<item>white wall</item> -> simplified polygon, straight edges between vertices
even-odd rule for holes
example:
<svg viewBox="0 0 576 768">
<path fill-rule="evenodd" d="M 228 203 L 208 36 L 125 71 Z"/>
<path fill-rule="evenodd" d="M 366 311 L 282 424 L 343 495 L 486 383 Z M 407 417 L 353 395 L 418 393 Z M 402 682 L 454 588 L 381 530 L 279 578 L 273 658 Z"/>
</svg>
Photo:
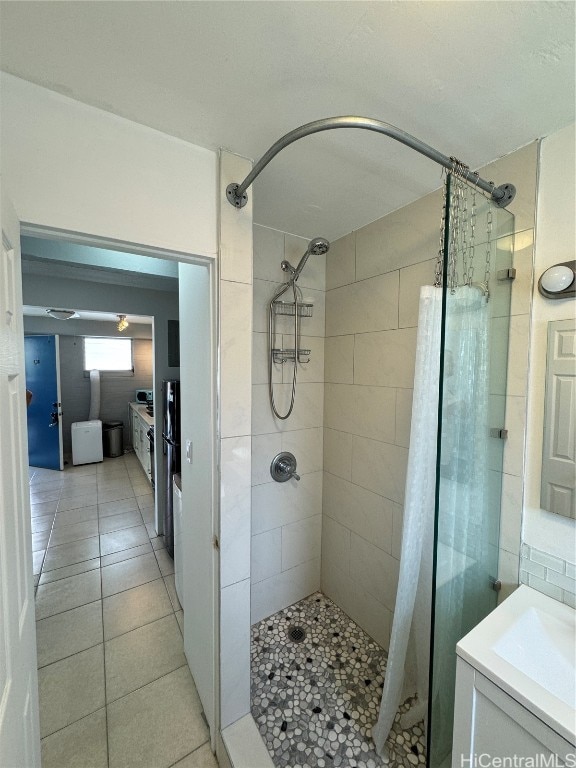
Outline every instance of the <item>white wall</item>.
<svg viewBox="0 0 576 768">
<path fill-rule="evenodd" d="M 261 226 L 254 226 L 254 279 L 252 384 L 253 394 L 252 430 L 252 509 L 251 612 L 254 623 L 320 589 L 321 519 L 322 503 L 324 351 L 325 301 L 325 256 L 311 256 L 298 282 L 305 298 L 314 301 L 313 317 L 301 319 L 301 347 L 311 350 L 310 363 L 299 364 L 295 405 L 292 415 L 284 422 L 272 415 L 268 392 L 268 304 L 280 283 L 285 282 L 287 277 L 279 265 L 285 258 L 295 267 L 308 246 L 308 240 Z M 274 365 L 274 389 L 277 406 L 282 414 L 287 411 L 290 401 L 293 363 Z M 270 462 L 282 450 L 295 454 L 300 479 L 277 484 L 270 475 Z M 293 317 L 278 317 L 276 347 L 293 348 Z M 293 301 L 291 290 L 281 300 Z"/>
<path fill-rule="evenodd" d="M 176 255 L 205 256 L 215 260 L 218 255 L 218 212 L 219 194 L 217 154 L 7 75 L 2 75 L 0 84 L 2 123 L 0 135 L 2 194 L 12 199 L 20 220 L 28 225 L 27 234 L 42 228 L 62 230 L 63 238 L 81 240 L 81 234 L 103 239 L 102 247 L 114 246 L 135 253 L 155 249 Z M 229 301 L 242 328 L 248 326 L 247 358 L 248 362 L 247 385 L 239 393 L 244 413 L 250 414 L 250 345 L 251 287 L 247 301 L 239 308 L 234 296 L 222 293 L 223 306 Z M 223 425 L 232 423 L 237 416 L 234 399 L 222 396 L 219 409 Z M 249 646 L 246 642 L 246 658 L 242 670 L 242 707 L 249 707 Z M 212 588 L 214 581 L 206 572 L 193 584 L 199 592 Z M 222 276 L 235 269 L 235 254 L 232 249 L 230 263 L 221 258 Z M 227 380 L 228 390 L 233 391 L 234 370 L 231 364 Z M 249 603 L 246 599 L 245 636 L 249 637 Z M 227 638 L 234 638 L 236 629 L 230 621 Z M 251 283 L 251 246 L 246 260 Z M 243 427 L 243 434 L 250 436 L 250 423 Z M 251 209 L 242 220 L 248 219 L 251 231 Z M 211 541 L 202 541 L 202 547 L 211 548 Z M 210 396 L 218 396 L 214 387 Z M 69 233 L 80 233 L 77 239 Z"/>
<path fill-rule="evenodd" d="M 0 84 L 2 121 L 1 134 L 3 189 L 9 195 L 22 222 L 158 248 L 215 257 L 217 251 L 216 198 L 217 157 L 215 153 L 73 100 L 9 75 L 2 74 Z"/>
<path fill-rule="evenodd" d="M 188 254 L 217 256 L 217 158 L 216 154 L 3 73 L 0 82 L 2 122 L 0 135 L 2 190 L 12 201 L 21 222 L 37 228 L 49 228 L 118 242 L 119 248 L 139 245 Z M 158 338 L 164 335 L 164 328 L 156 327 Z M 42 305 L 42 299 L 27 302 Z M 144 308 L 139 314 L 149 314 Z M 160 370 L 159 379 L 166 374 Z"/>
<path fill-rule="evenodd" d="M 523 458 L 526 432 L 526 410 L 528 375 L 529 318 L 533 277 L 533 264 L 535 213 L 538 164 L 538 141 L 532 143 L 494 162 L 480 171 L 484 178 L 515 184 L 517 189 L 516 197 L 508 209 L 515 215 L 514 253 L 513 264 L 518 274 L 512 284 L 507 373 L 505 427 L 509 432 L 504 448 L 498 565 L 498 577 L 503 585 L 498 598 L 503 600 L 517 587 L 519 580 L 520 536 L 523 499 L 526 470 Z"/>
<path fill-rule="evenodd" d="M 559 567 L 558 562 L 576 563 L 576 522 L 540 509 L 540 486 L 544 406 L 547 328 L 550 321 L 573 318 L 576 312 L 575 299 L 547 300 L 537 292 L 537 280 L 547 268 L 557 263 L 574 259 L 575 227 L 575 176 L 574 172 L 575 130 L 572 125 L 544 139 L 541 146 L 538 196 L 534 286 L 531 325 L 530 362 L 528 400 L 528 427 L 526 449 L 526 487 L 524 507 L 523 544 L 553 557 L 548 562 L 553 573 Z M 530 556 L 522 561 L 522 568 L 535 571 L 530 575 L 523 572 L 523 580 L 541 588 L 547 589 L 540 581 L 547 581 L 550 575 L 540 561 L 535 567 L 529 564 Z M 564 583 L 565 592 L 574 595 L 576 584 L 573 578 L 566 576 Z"/>
<path fill-rule="evenodd" d="M 214 415 L 212 341 L 211 337 L 212 289 L 208 267 L 188 264 L 179 264 L 179 290 L 181 309 L 181 331 L 180 338 L 181 360 L 180 376 L 182 397 L 181 420 L 182 462 L 181 466 L 183 517 L 183 604 L 185 628 L 184 637 L 185 651 L 209 724 L 214 727 L 216 717 L 214 707 L 215 698 L 214 601 L 214 552 L 212 541 L 214 530 L 213 497 Z M 191 462 L 186 459 L 186 443 L 189 439 L 192 445 Z M 183 393 L 194 393 L 190 397 Z"/>
<path fill-rule="evenodd" d="M 252 286 L 252 200 L 241 210 L 233 208 L 226 200 L 225 190 L 229 183 L 245 177 L 252 167 L 250 161 L 222 150 L 220 157 L 220 267 L 219 296 L 220 441 L 217 447 L 220 472 L 219 496 L 220 508 L 220 580 L 220 671 L 221 727 L 225 728 L 250 712 L 250 541 L 251 507 L 250 487 L 251 467 L 250 438 L 251 434 Z"/>
</svg>

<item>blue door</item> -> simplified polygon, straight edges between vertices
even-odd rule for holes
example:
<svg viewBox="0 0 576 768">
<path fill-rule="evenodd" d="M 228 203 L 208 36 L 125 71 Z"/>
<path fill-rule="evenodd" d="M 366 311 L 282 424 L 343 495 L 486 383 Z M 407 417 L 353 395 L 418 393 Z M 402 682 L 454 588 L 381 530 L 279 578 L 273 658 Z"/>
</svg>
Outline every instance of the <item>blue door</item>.
<svg viewBox="0 0 576 768">
<path fill-rule="evenodd" d="M 61 413 L 59 369 L 59 337 L 54 335 L 44 336 L 25 336 L 26 389 L 33 394 L 27 409 L 28 442 L 29 462 L 30 466 L 59 470 L 63 469 Z"/>
</svg>

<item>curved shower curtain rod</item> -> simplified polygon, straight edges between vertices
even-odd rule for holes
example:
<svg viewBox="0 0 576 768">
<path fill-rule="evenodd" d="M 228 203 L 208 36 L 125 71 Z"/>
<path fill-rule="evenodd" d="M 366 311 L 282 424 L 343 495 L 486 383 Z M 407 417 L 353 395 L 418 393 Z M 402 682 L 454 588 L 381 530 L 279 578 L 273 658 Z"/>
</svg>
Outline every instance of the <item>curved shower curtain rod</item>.
<svg viewBox="0 0 576 768">
<path fill-rule="evenodd" d="M 469 182 L 489 194 L 497 207 L 506 207 L 514 198 L 516 190 L 513 184 L 507 183 L 495 188 L 494 183 L 483 180 L 477 173 L 472 171 L 460 161 L 453 157 L 448 157 L 406 132 L 390 124 L 374 119 L 355 116 L 339 116 L 312 121 L 289 132 L 275 142 L 254 166 L 251 171 L 241 183 L 230 183 L 226 190 L 227 200 L 236 208 L 243 208 L 248 200 L 247 190 L 265 167 L 280 151 L 292 143 L 309 135 L 322 131 L 340 128 L 359 128 L 384 134 L 428 157 L 449 170 L 456 172 Z"/>
</svg>

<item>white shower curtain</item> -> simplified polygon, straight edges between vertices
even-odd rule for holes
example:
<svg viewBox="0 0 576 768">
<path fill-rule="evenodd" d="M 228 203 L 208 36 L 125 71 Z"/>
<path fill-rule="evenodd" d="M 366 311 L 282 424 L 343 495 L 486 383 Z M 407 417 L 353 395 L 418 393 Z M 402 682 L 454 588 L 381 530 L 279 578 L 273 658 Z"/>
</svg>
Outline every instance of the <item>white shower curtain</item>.
<svg viewBox="0 0 576 768">
<path fill-rule="evenodd" d="M 428 680 L 429 612 L 430 612 L 432 540 L 435 498 L 436 460 L 442 297 L 442 288 L 423 285 L 420 296 L 412 417 L 404 512 L 401 558 L 397 595 L 381 708 L 378 720 L 371 733 L 379 754 L 385 755 L 385 744 L 400 703 L 408 692 L 404 690 L 405 665 L 413 613 L 423 625 L 414 632 L 416 644 L 417 670 L 416 690 L 422 704 L 427 697 Z"/>
<path fill-rule="evenodd" d="M 489 315 L 486 299 L 478 289 L 466 286 L 447 294 L 444 357 L 441 450 L 439 531 L 436 584 L 436 616 L 442 615 L 435 632 L 434 684 L 432 695 L 439 712 L 449 709 L 453 687 L 454 648 L 463 633 L 461 627 L 466 620 L 466 605 L 470 598 L 470 575 L 476 563 L 482 560 L 486 537 L 481 530 L 486 518 L 485 484 L 488 438 L 486 422 L 488 413 Z M 408 462 L 399 582 L 380 715 L 372 734 L 379 755 L 386 755 L 385 744 L 400 704 L 409 694 L 418 693 L 418 703 L 412 721 L 416 722 L 426 715 L 429 689 L 429 657 L 433 538 L 435 504 L 442 295 L 442 289 L 425 286 L 421 289 L 409 457 Z M 416 681 L 405 686 L 408 642 L 411 628 L 415 642 L 416 660 Z M 444 740 L 439 732 L 434 740 Z"/>
</svg>

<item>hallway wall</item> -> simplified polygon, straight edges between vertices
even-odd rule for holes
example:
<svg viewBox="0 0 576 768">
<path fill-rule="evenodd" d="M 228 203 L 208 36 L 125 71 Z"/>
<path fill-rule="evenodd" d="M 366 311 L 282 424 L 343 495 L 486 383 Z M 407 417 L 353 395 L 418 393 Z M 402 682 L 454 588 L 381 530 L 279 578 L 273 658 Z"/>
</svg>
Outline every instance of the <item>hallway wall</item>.
<svg viewBox="0 0 576 768">
<path fill-rule="evenodd" d="M 24 271 L 23 278 L 23 295 L 24 303 L 33 306 L 68 306 L 73 301 L 75 309 L 116 312 L 121 310 L 129 314 L 151 315 L 154 319 L 154 331 L 156 343 L 153 347 L 154 357 L 154 371 L 156 376 L 155 399 L 160 400 L 162 379 L 179 378 L 179 367 L 170 367 L 168 357 L 168 320 L 179 320 L 178 293 L 170 291 L 157 291 L 123 284 L 101 283 L 43 275 L 30 274 Z M 37 328 L 34 318 L 30 318 L 25 329 Z M 133 389 L 139 388 L 137 383 Z"/>
<path fill-rule="evenodd" d="M 110 376 L 105 373 L 101 375 L 101 408 L 100 417 L 102 421 L 118 420 L 123 422 L 124 447 L 130 447 L 132 436 L 129 421 L 128 404 L 133 401 L 136 388 L 152 389 L 153 376 L 152 363 L 152 341 L 145 339 L 133 339 L 133 352 L 134 376 Z M 83 354 L 83 337 L 78 336 L 60 335 L 60 360 L 62 407 L 63 447 L 65 455 L 71 453 L 71 424 L 88 418 L 90 403 L 90 379 L 84 375 Z"/>
</svg>

